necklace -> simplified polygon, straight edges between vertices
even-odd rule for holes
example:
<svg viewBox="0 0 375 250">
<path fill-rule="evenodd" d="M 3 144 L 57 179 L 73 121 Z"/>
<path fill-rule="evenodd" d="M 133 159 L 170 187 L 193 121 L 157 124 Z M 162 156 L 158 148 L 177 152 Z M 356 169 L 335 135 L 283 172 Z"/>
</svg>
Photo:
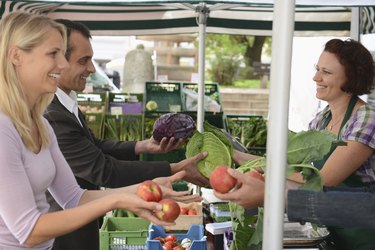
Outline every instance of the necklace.
<svg viewBox="0 0 375 250">
<path fill-rule="evenodd" d="M 332 131 L 333 127 L 337 125 L 340 121 L 342 119 L 338 119 L 336 122 L 332 123 L 329 127 L 329 131 Z"/>
</svg>

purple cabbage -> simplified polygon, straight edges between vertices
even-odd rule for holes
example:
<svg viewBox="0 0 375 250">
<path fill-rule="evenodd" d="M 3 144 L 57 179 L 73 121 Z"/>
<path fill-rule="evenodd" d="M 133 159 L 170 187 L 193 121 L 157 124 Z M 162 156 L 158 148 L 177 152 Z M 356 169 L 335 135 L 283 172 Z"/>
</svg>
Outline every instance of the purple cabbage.
<svg viewBox="0 0 375 250">
<path fill-rule="evenodd" d="M 156 141 L 160 142 L 164 136 L 170 139 L 172 136 L 176 139 L 180 139 L 187 140 L 196 129 L 195 123 L 192 117 L 188 115 L 180 113 L 168 113 L 160 116 L 155 122 L 153 128 L 153 137 Z"/>
</svg>

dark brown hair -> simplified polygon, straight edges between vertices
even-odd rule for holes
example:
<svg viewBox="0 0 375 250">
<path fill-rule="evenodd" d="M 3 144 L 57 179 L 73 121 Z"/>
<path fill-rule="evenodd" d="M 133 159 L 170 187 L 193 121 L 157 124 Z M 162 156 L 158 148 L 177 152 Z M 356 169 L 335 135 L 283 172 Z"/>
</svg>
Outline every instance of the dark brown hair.
<svg viewBox="0 0 375 250">
<path fill-rule="evenodd" d="M 78 32 L 86 38 L 89 39 L 93 38 L 92 37 L 90 33 L 90 31 L 87 26 L 86 26 L 82 23 L 69 20 L 65 19 L 56 19 L 55 21 L 65 26 L 67 31 L 67 49 L 65 55 L 66 59 L 69 60 L 72 50 L 73 49 L 70 43 L 70 39 L 69 39 L 72 32 L 74 31 Z"/>
<path fill-rule="evenodd" d="M 332 53 L 337 57 L 340 63 L 344 66 L 345 70 L 345 74 L 347 78 L 347 82 L 342 86 L 342 90 L 346 92 L 354 95 L 358 95 L 369 94 L 374 87 L 374 73 L 375 75 L 374 61 L 370 52 L 360 43 L 352 39 L 343 40 L 337 39 L 332 39 L 327 42 L 325 46 L 324 51 Z"/>
</svg>

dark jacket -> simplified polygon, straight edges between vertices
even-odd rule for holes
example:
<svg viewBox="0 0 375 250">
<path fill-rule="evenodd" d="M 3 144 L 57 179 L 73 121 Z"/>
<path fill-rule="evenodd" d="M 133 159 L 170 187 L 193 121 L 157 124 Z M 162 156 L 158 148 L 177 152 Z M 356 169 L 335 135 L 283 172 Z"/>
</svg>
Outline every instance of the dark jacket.
<svg viewBox="0 0 375 250">
<path fill-rule="evenodd" d="M 83 114 L 79 111 L 80 120 L 84 127 L 82 127 L 75 116 L 62 105 L 55 95 L 54 99 L 47 109 L 45 117 L 50 123 L 53 128 L 57 138 L 59 146 L 63 154 L 71 168 L 76 178 L 79 185 L 84 189 L 93 190 L 103 187 L 113 188 L 125 186 L 138 183 L 148 179 L 152 179 L 156 177 L 167 176 L 171 175 L 171 170 L 168 162 L 151 162 L 139 161 L 134 151 L 135 146 L 135 142 L 123 142 L 111 140 L 102 140 L 95 137 L 84 120 Z M 65 236 L 56 239 L 54 249 L 79 250 L 92 249 L 99 249 L 98 237 L 99 231 L 98 221 L 96 221 L 84 227 Z M 52 197 L 48 197 L 51 205 L 51 211 L 62 209 L 53 201 Z"/>
</svg>

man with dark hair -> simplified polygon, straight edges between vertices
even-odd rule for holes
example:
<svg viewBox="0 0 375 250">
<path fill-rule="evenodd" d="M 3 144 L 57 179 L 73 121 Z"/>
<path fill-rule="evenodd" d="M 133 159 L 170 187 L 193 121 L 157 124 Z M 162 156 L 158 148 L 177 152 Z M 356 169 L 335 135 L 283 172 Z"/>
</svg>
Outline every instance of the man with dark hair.
<svg viewBox="0 0 375 250">
<path fill-rule="evenodd" d="M 133 184 L 157 177 L 168 176 L 182 170 L 186 170 L 185 180 L 198 185 L 204 185 L 208 183 L 207 179 L 200 175 L 196 167 L 197 163 L 208 154 L 202 153 L 177 163 L 159 162 L 140 162 L 138 156 L 142 153 L 165 153 L 177 148 L 181 141 L 164 138 L 159 144 L 153 138 L 135 142 L 125 142 L 110 140 L 103 140 L 96 138 L 88 127 L 82 113 L 78 108 L 76 97 L 76 91 L 82 91 L 85 87 L 86 79 L 90 74 L 95 72 L 95 68 L 92 62 L 93 52 L 90 41 L 91 35 L 87 27 L 80 23 L 64 20 L 56 20 L 67 27 L 68 43 L 66 57 L 70 67 L 63 71 L 59 80 L 58 89 L 52 102 L 47 109 L 45 116 L 52 126 L 58 139 L 59 146 L 70 166 L 80 186 L 90 190 L 102 187 L 114 188 Z M 92 250 L 99 249 L 99 224 L 97 220 L 90 224 L 71 233 L 55 239 L 54 250 Z M 56 203 L 51 202 L 51 210 L 59 209 Z"/>
</svg>

